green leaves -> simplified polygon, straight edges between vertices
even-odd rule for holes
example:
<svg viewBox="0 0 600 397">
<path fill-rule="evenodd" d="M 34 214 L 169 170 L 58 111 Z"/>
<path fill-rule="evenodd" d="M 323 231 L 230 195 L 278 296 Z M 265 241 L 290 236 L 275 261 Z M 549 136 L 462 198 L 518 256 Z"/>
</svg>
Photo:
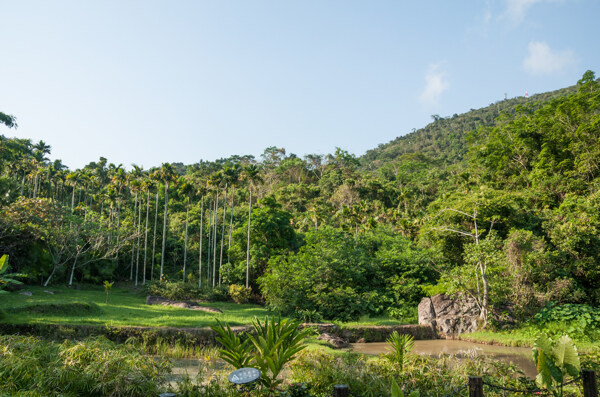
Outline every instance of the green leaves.
<svg viewBox="0 0 600 397">
<path fill-rule="evenodd" d="M 538 372 L 536 379 L 537 384 L 552 391 L 555 396 L 562 396 L 562 388 L 566 375 L 577 376 L 580 371 L 580 363 L 577 350 L 571 339 L 566 335 L 564 335 L 554 342 L 545 335 L 542 335 L 536 340 L 533 351 L 533 356 Z"/>
<path fill-rule="evenodd" d="M 0 275 L 5 273 L 7 271 L 8 267 L 8 255 L 5 254 L 0 257 Z"/>
<path fill-rule="evenodd" d="M 237 369 L 250 366 L 253 360 L 251 340 L 247 338 L 242 342 L 239 336 L 234 332 L 233 332 L 227 323 L 225 328 L 217 318 L 216 320 L 219 325 L 210 327 L 220 335 L 216 339 L 224 348 L 219 350 L 219 357 Z"/>
<path fill-rule="evenodd" d="M 0 257 L 0 294 L 6 293 L 8 292 L 3 290 L 4 287 L 9 284 L 17 285 L 20 284 L 24 284 L 20 281 L 13 278 L 15 277 L 26 277 L 26 274 L 18 274 L 16 273 L 6 274 L 7 270 L 8 272 L 9 264 L 8 262 L 9 256 L 5 254 Z"/>
<path fill-rule="evenodd" d="M 399 335 L 397 331 L 394 331 L 386 340 L 390 353 L 386 354 L 386 358 L 397 366 L 400 372 L 402 372 L 406 360 L 414 347 L 414 338 L 410 335 Z"/>
<path fill-rule="evenodd" d="M 220 335 L 215 339 L 222 344 L 224 348 L 219 350 L 219 354 L 222 359 L 237 369 L 252 366 L 258 367 L 261 371 L 261 384 L 271 392 L 283 381 L 277 378 L 286 364 L 291 361 L 296 353 L 305 348 L 304 340 L 310 333 L 309 329 L 299 329 L 300 322 L 288 319 L 277 319 L 266 317 L 263 322 L 255 318 L 252 323 L 254 332 L 242 342 L 239 336 L 234 333 L 228 325 L 224 326 L 217 319 L 218 325 L 211 328 Z"/>
</svg>

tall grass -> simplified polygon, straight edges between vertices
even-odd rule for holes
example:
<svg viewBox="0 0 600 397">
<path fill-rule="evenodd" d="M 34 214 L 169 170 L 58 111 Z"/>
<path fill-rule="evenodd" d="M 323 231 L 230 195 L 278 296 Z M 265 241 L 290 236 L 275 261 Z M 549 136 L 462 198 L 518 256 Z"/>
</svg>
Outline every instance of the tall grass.
<svg viewBox="0 0 600 397">
<path fill-rule="evenodd" d="M 103 337 L 91 338 L 84 341 L 74 342 L 66 340 L 62 343 L 47 342 L 39 338 L 19 336 L 0 336 L 0 394 L 12 395 L 26 391 L 33 391 L 31 395 L 48 396 L 140 396 L 157 395 L 165 380 L 165 375 L 171 371 L 167 361 L 158 362 L 127 345 L 117 345 Z"/>
</svg>

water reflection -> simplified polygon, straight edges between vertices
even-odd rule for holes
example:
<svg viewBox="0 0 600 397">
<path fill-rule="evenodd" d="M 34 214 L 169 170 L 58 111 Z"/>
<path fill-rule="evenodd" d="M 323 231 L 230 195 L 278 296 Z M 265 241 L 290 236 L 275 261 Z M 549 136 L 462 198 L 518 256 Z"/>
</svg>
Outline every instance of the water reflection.
<svg viewBox="0 0 600 397">
<path fill-rule="evenodd" d="M 438 356 L 442 354 L 455 355 L 480 355 L 496 359 L 505 362 L 511 363 L 522 369 L 526 376 L 534 379 L 537 373 L 532 357 L 532 352 L 531 348 L 511 347 L 479 344 L 465 341 L 453 340 L 416 340 L 414 343 L 414 352 L 419 354 L 426 355 Z M 358 353 L 374 355 L 388 352 L 386 342 L 380 343 L 358 343 L 352 344 L 351 350 Z"/>
</svg>

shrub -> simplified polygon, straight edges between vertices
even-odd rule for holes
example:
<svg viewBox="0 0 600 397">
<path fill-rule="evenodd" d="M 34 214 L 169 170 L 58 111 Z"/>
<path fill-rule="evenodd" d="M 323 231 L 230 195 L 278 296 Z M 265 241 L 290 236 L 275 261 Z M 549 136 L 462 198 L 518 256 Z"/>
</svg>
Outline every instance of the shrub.
<svg viewBox="0 0 600 397">
<path fill-rule="evenodd" d="M 220 335 L 217 339 L 225 348 L 218 350 L 222 359 L 237 369 L 249 366 L 257 366 L 261 371 L 260 385 L 264 388 L 267 395 L 271 396 L 283 382 L 279 377 L 286 364 L 293 360 L 296 354 L 305 348 L 304 340 L 312 331 L 308 329 L 299 329 L 299 322 L 288 319 L 277 319 L 266 317 L 263 323 L 255 318 L 253 322 L 253 333 L 247 336 L 244 340 L 234 333 L 227 324 L 225 328 L 219 321 L 217 326 L 211 328 Z"/>
<path fill-rule="evenodd" d="M 554 301 L 548 304 L 534 316 L 534 320 L 540 327 L 544 328 L 552 334 L 560 334 L 564 333 L 574 337 L 583 338 L 593 338 L 597 337 L 600 329 L 600 309 L 583 304 L 571 304 L 557 305 Z"/>
<path fill-rule="evenodd" d="M 248 303 L 252 295 L 252 291 L 251 288 L 247 288 L 241 285 L 236 284 L 232 284 L 229 288 L 229 294 L 232 300 L 237 304 Z"/>
<path fill-rule="evenodd" d="M 219 286 L 214 288 L 200 287 L 196 284 L 181 281 L 173 282 L 157 280 L 146 284 L 146 292 L 150 295 L 160 296 L 172 300 L 204 300 L 212 302 L 217 301 L 225 301 L 229 300 L 229 295 L 227 287 L 223 286 Z"/>
</svg>

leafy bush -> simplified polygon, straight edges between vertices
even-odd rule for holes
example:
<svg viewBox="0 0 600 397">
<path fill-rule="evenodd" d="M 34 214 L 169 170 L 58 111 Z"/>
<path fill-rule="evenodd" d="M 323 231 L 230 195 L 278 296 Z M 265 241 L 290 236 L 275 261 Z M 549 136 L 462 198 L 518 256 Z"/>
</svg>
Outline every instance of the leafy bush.
<svg viewBox="0 0 600 397">
<path fill-rule="evenodd" d="M 157 280 L 146 284 L 146 292 L 150 295 L 160 296 L 172 300 L 205 300 L 210 302 L 219 301 L 228 301 L 230 298 L 227 287 L 223 286 L 219 286 L 214 288 L 198 287 L 198 285 L 183 281 L 173 282 Z"/>
<path fill-rule="evenodd" d="M 296 313 L 295 312 L 293 317 L 304 323 L 319 323 L 323 321 L 323 318 L 320 313 L 315 310 L 306 310 L 300 309 Z"/>
<path fill-rule="evenodd" d="M 423 295 L 421 285 L 434 282 L 437 275 L 432 269 L 424 252 L 416 248 L 406 239 L 388 231 L 379 229 L 362 235 L 354 236 L 333 228 L 324 227 L 316 231 L 309 231 L 306 235 L 306 244 L 296 253 L 272 258 L 269 262 L 269 271 L 259 280 L 262 292 L 269 306 L 277 311 L 291 315 L 301 310 L 316 311 L 325 319 L 346 321 L 358 319 L 362 315 L 379 316 L 385 314 L 389 307 L 398 307 L 406 305 L 416 305 Z"/>
<path fill-rule="evenodd" d="M 564 333 L 579 338 L 596 338 L 600 332 L 600 309 L 583 304 L 571 304 L 557 305 L 553 302 L 548 304 L 534 316 L 535 323 L 544 328 L 551 334 L 555 334 Z"/>
<path fill-rule="evenodd" d="M 92 338 L 79 342 L 66 341 L 59 344 L 32 337 L 14 336 L 0 336 L 0 372 L 4 378 L 0 385 L 0 394 L 11 394 L 25 390 L 35 390 L 39 395 L 50 396 L 96 396 L 119 395 L 138 396 L 157 395 L 159 386 L 166 381 L 164 375 L 170 371 L 167 363 L 156 362 L 150 357 L 145 356 L 128 345 L 117 345 L 102 337 Z"/>
<path fill-rule="evenodd" d="M 231 298 L 234 302 L 239 304 L 248 303 L 252 295 L 252 291 L 251 288 L 247 288 L 241 285 L 233 284 L 229 288 L 229 294 Z"/>
</svg>

